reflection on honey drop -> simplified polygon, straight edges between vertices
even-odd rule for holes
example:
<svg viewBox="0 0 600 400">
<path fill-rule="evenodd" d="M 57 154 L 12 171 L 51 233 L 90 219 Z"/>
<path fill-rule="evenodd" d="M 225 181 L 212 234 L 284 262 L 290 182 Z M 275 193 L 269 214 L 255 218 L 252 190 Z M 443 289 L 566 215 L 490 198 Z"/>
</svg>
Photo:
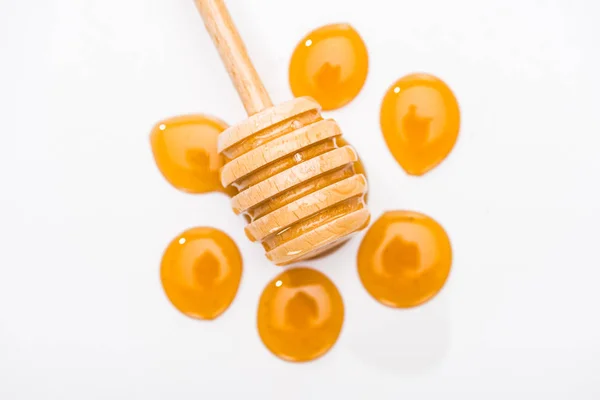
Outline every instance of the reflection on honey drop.
<svg viewBox="0 0 600 400">
<path fill-rule="evenodd" d="M 289 70 L 289 80 L 291 89 L 295 97 L 308 96 L 313 98 L 321 105 L 324 110 L 330 110 L 342 107 L 357 96 L 364 84 L 368 70 L 368 55 L 366 47 L 360 35 L 349 24 L 331 24 L 319 28 L 311 32 L 299 42 L 291 58 Z"/>
<path fill-rule="evenodd" d="M 236 245 L 231 238 L 221 231 L 211 227 L 197 227 L 186 231 L 171 241 L 163 256 L 161 264 L 161 279 L 164 291 L 171 302 L 181 312 L 191 317 L 208 320 L 216 318 L 226 310 L 232 302 L 237 292 L 241 278 L 242 270 L 242 260 L 241 255 Z"/>
<path fill-rule="evenodd" d="M 305 267 L 300 267 L 287 270 L 279 275 L 266 286 L 259 301 L 257 321 L 259 334 L 264 344 L 273 354 L 287 361 L 308 361 L 319 357 L 326 353 L 335 343 L 340 333 L 344 318 L 344 306 L 340 293 L 332 282 L 321 272 Z"/>
<path fill-rule="evenodd" d="M 385 95 L 381 106 L 380 117 L 381 128 L 388 147 L 394 157 L 397 161 L 408 174 L 420 176 L 426 173 L 435 167 L 446 158 L 454 146 L 458 136 L 460 125 L 460 110 L 456 99 L 450 88 L 441 80 L 431 75 L 425 74 L 413 74 L 401 78 L 390 87 Z"/>
<path fill-rule="evenodd" d="M 452 262 L 452 251 L 449 239 L 444 229 L 430 217 L 419 213 L 407 211 L 393 211 L 385 213 L 369 228 L 359 248 L 357 259 L 359 276 L 366 290 L 378 301 L 388 306 L 404 308 L 420 305 L 435 296 L 444 285 L 449 274 Z"/>
<path fill-rule="evenodd" d="M 217 153 L 217 136 L 228 127 L 224 122 L 212 117 L 204 115 L 185 115 L 171 118 L 160 122 L 155 125 L 151 133 L 151 143 L 155 161 L 159 169 L 168 182 L 178 189 L 190 193 L 225 192 L 231 195 L 236 194 L 225 190 L 220 183 L 219 171 L 225 160 Z"/>
</svg>

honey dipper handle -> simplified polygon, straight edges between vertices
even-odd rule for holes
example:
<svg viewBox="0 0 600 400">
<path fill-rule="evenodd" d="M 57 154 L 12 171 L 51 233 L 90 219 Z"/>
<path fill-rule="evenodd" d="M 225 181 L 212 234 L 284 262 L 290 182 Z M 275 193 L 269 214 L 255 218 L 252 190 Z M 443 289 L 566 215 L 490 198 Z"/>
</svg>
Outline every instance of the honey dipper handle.
<svg viewBox="0 0 600 400">
<path fill-rule="evenodd" d="M 244 44 L 232 20 L 223 0 L 194 0 L 201 15 L 207 30 L 214 43 L 249 116 L 259 112 L 273 105 L 269 96 L 256 71 L 248 55 Z"/>
</svg>

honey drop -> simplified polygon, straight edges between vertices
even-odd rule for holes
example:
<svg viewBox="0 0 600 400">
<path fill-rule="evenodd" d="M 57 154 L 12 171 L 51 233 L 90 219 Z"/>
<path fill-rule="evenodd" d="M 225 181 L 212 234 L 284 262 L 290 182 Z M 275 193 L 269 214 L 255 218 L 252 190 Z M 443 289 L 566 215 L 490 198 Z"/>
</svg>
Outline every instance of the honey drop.
<svg viewBox="0 0 600 400">
<path fill-rule="evenodd" d="M 358 272 L 363 285 L 370 295 L 383 304 L 391 307 L 406 308 L 419 305 L 434 297 L 444 285 L 449 274 L 452 262 L 452 251 L 449 239 L 444 229 L 433 219 L 423 214 L 407 211 L 391 211 L 385 213 L 369 228 L 360 245 L 357 257 Z"/>
<path fill-rule="evenodd" d="M 275 355 L 285 360 L 298 362 L 313 360 L 323 355 L 336 343 L 342 327 L 344 318 L 344 307 L 342 298 L 338 290 L 331 280 L 319 271 L 304 267 L 297 267 L 282 272 L 265 287 L 259 301 L 257 320 L 258 331 L 261 339 L 266 347 Z"/>
<path fill-rule="evenodd" d="M 380 115 L 381 129 L 389 150 L 397 161 L 408 174 L 419 176 L 428 172 L 444 160 L 453 148 L 458 136 L 460 125 L 460 113 L 458 103 L 451 89 L 441 80 L 431 75 L 425 74 L 413 74 L 401 78 L 391 86 L 385 95 L 381 106 Z"/>
<path fill-rule="evenodd" d="M 217 139 L 219 134 L 227 128 L 227 124 L 213 117 L 198 114 L 174 117 L 161 121 L 154 126 L 151 133 L 151 144 L 155 161 L 160 171 L 167 181 L 177 189 L 190 193 L 224 192 L 230 195 L 234 194 L 230 189 L 226 191 L 221 184 L 219 172 L 224 163 L 224 158 L 217 152 Z"/>
<path fill-rule="evenodd" d="M 308 96 L 313 98 L 322 106 L 323 110 L 330 110 L 339 108 L 345 105 L 355 98 L 363 87 L 368 71 L 368 55 L 366 47 L 362 39 L 355 29 L 347 24 L 331 24 L 319 28 L 311 32 L 298 43 L 292 55 L 289 68 L 289 84 L 295 97 Z"/>
<path fill-rule="evenodd" d="M 171 241 L 162 258 L 160 275 L 164 291 L 171 302 L 179 311 L 190 317 L 205 320 L 211 320 L 222 314 L 230 305 L 234 299 L 240 283 L 242 271 L 242 257 L 234 241 L 227 235 L 218 229 L 207 227 L 198 227 L 187 230 Z"/>
</svg>

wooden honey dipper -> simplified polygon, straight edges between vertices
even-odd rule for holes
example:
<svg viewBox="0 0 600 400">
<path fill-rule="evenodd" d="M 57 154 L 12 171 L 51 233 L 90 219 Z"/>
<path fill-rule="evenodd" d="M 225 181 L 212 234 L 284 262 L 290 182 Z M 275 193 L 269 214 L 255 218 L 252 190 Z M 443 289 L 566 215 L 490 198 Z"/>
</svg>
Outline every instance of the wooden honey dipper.
<svg viewBox="0 0 600 400">
<path fill-rule="evenodd" d="M 365 200 L 367 189 L 366 176 L 355 172 L 354 163 L 358 161 L 358 155 L 351 145 L 344 145 L 339 126 L 334 120 L 322 118 L 320 104 L 308 97 L 302 97 L 274 106 L 248 56 L 246 49 L 222 0 L 194 0 L 199 12 L 249 116 L 247 120 L 222 132 L 218 139 L 218 152 L 227 160 L 221 171 L 221 182 L 224 187 L 234 186 L 240 192 L 230 200 L 235 213 L 246 215 L 250 221 L 245 229 L 247 237 L 264 245 L 267 258 L 279 266 L 305 259 L 312 258 L 340 244 L 368 225 L 370 216 Z"/>
</svg>

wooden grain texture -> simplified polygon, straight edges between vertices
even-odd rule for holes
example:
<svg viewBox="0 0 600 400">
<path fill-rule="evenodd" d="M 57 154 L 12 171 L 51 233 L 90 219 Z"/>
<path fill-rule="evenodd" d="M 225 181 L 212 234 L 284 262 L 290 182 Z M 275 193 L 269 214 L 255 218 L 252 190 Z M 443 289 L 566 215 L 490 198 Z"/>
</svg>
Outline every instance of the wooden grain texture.
<svg viewBox="0 0 600 400">
<path fill-rule="evenodd" d="M 244 44 L 225 5 L 223 0 L 194 0 L 201 15 L 207 30 L 213 41 L 236 89 L 249 116 L 253 115 L 265 109 L 273 106 L 272 102 L 254 67 L 248 55 Z"/>
<path fill-rule="evenodd" d="M 298 129 L 258 147 L 238 157 L 225 165 L 221 171 L 221 182 L 225 188 L 237 180 L 266 165 L 284 157 L 299 151 L 310 145 L 335 136 L 341 135 L 341 132 L 336 122 L 330 119 L 320 121 Z"/>
<path fill-rule="evenodd" d="M 343 141 L 340 130 L 335 121 L 322 119 L 320 104 L 308 97 L 299 98 L 274 106 L 248 56 L 246 49 L 222 0 L 194 0 L 199 12 L 249 116 L 247 120 L 225 130 L 218 137 L 217 149 L 227 162 L 221 170 L 221 182 L 229 189 L 235 188 L 240 192 L 231 198 L 232 209 L 238 214 L 244 213 L 250 224 L 244 229 L 249 238 L 262 244 L 268 259 L 279 266 L 323 254 L 345 242 L 355 233 L 368 225 L 370 216 L 366 203 L 367 184 L 365 176 L 356 172 L 355 167 L 358 157 L 354 149 Z"/>
<path fill-rule="evenodd" d="M 355 196 L 359 196 L 367 191 L 367 184 L 365 176 L 361 174 L 357 174 L 340 181 L 332 184 L 324 188 L 309 194 L 274 211 L 254 221 L 246 226 L 245 230 L 248 237 L 253 241 L 260 241 L 269 235 L 282 230 L 297 222 L 329 207 Z"/>
<path fill-rule="evenodd" d="M 218 138 L 218 153 L 228 153 L 228 149 L 261 131 L 268 129 L 272 126 L 311 110 L 320 111 L 320 107 L 318 103 L 309 97 L 300 97 L 277 105 L 255 115 L 236 125 L 231 126 L 220 134 Z"/>
<path fill-rule="evenodd" d="M 346 146 L 328 152 L 319 156 L 299 164 L 258 183 L 239 193 L 231 199 L 232 209 L 238 214 L 294 186 L 347 164 L 353 163 L 357 161 L 358 157 L 354 149 L 350 146 Z"/>
<path fill-rule="evenodd" d="M 266 253 L 267 258 L 279 265 L 283 266 L 298 260 L 310 258 L 324 251 L 330 246 L 332 246 L 367 226 L 370 219 L 370 214 L 368 209 L 364 208 L 347 214 L 291 240 L 276 248 Z"/>
</svg>

